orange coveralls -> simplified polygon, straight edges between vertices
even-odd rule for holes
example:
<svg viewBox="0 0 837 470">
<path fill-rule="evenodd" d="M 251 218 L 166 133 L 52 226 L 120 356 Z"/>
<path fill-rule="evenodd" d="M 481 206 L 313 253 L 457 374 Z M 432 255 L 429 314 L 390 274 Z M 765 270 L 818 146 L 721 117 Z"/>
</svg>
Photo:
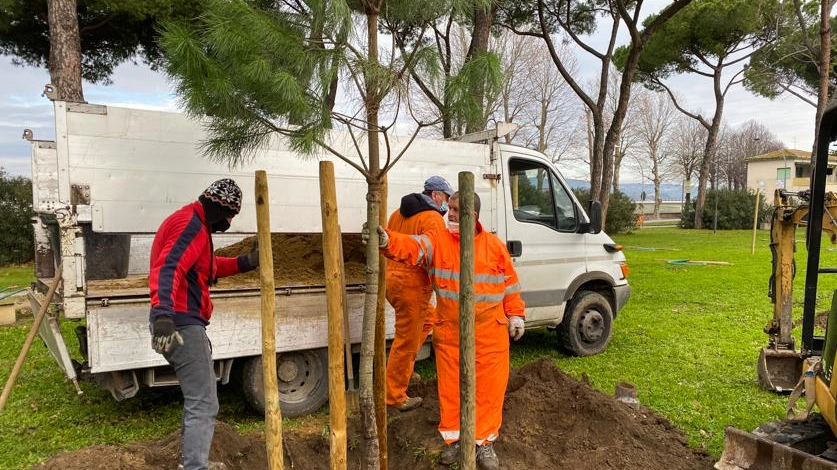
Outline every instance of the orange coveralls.
<svg viewBox="0 0 837 470">
<path fill-rule="evenodd" d="M 432 292 L 426 268 L 388 260 L 386 270 L 386 298 L 395 310 L 395 336 L 390 348 L 386 372 L 386 405 L 398 406 L 408 398 L 406 391 L 413 372 L 416 354 L 433 327 L 435 310 L 430 301 Z M 388 221 L 387 228 L 394 231 L 411 235 L 419 235 L 431 230 L 446 229 L 442 215 L 437 210 L 424 210 L 406 218 L 398 208 L 393 212 Z"/>
<path fill-rule="evenodd" d="M 502 409 L 509 373 L 509 345 L 508 316 L 524 316 L 524 303 L 520 295 L 521 288 L 508 251 L 500 239 L 488 232 L 477 222 L 477 232 L 474 243 L 475 283 L 476 443 L 481 446 L 485 441 L 496 441 L 502 422 Z M 446 230 L 437 230 L 416 236 L 408 236 L 388 230 L 389 243 L 382 253 L 389 259 L 427 267 L 437 300 L 436 311 L 437 321 L 433 330 L 433 344 L 435 349 L 440 407 L 440 423 L 438 429 L 447 444 L 458 441 L 460 436 L 459 335 L 459 297 L 460 249 L 459 236 Z"/>
</svg>

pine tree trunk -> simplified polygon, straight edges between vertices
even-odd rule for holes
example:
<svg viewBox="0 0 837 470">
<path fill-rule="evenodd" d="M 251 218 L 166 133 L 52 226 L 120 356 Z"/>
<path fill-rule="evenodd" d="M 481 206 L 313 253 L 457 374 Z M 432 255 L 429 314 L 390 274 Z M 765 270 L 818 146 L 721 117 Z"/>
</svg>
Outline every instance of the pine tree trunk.
<svg viewBox="0 0 837 470">
<path fill-rule="evenodd" d="M 477 5 L 474 10 L 474 26 L 471 43 L 467 54 L 466 61 L 467 62 L 480 55 L 487 53 L 488 49 L 488 45 L 493 19 L 493 7 L 485 8 Z M 484 82 L 472 82 L 471 87 L 472 99 L 478 104 L 479 112 L 469 116 L 466 126 L 466 132 L 468 133 L 480 131 L 485 129 L 484 109 L 485 97 L 485 86 Z"/>
<path fill-rule="evenodd" d="M 695 207 L 695 215 L 694 224 L 696 229 L 703 229 L 703 213 L 705 204 L 708 176 L 711 172 L 710 165 L 714 164 L 717 157 L 717 141 L 723 116 L 724 96 L 720 86 L 721 74 L 720 75 L 721 67 L 717 67 L 714 76 L 714 89 L 716 104 L 715 112 L 711 124 L 707 127 L 708 133 L 704 151 L 704 158 L 700 165 L 698 192 Z"/>
<path fill-rule="evenodd" d="M 50 43 L 50 52 L 48 66 L 52 83 L 57 89 L 58 95 L 61 100 L 83 102 L 80 35 L 79 31 L 76 0 L 47 0 Z"/>
</svg>

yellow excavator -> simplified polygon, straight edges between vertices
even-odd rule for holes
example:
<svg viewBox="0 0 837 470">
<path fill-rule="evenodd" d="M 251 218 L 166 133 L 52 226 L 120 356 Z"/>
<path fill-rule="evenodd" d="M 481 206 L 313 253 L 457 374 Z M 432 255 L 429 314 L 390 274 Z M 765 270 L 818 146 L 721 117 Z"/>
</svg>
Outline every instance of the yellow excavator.
<svg viewBox="0 0 837 470">
<path fill-rule="evenodd" d="M 786 419 L 763 424 L 750 433 L 730 426 L 726 429 L 724 450 L 715 468 L 719 470 L 784 470 L 788 469 L 811 470 L 837 469 L 837 377 L 833 374 L 837 349 L 837 290 L 834 294 L 823 336 L 814 335 L 818 281 L 820 274 L 837 274 L 837 267 L 820 267 L 821 242 L 825 232 L 832 244 L 837 243 L 837 195 L 826 191 L 826 175 L 831 171 L 828 167 L 829 147 L 837 138 L 837 100 L 826 109 L 821 122 L 816 153 L 812 159 L 812 176 L 809 190 L 798 192 L 777 191 L 774 200 L 775 208 L 771 222 L 770 243 L 773 256 L 773 265 L 769 291 L 773 306 L 773 317 L 764 330 L 769 335 L 768 345 L 760 351 L 757 370 L 760 385 L 767 390 L 790 393 Z M 796 349 L 793 335 L 792 302 L 793 280 L 796 269 L 794 260 L 796 227 L 805 227 L 807 258 L 800 348 Z M 804 395 L 805 405 L 798 409 L 797 402 Z"/>
</svg>

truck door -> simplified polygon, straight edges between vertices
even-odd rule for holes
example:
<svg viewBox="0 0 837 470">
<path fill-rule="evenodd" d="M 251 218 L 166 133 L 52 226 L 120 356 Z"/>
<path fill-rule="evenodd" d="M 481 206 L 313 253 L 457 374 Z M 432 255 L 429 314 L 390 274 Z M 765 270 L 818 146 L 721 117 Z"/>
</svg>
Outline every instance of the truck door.
<svg viewBox="0 0 837 470">
<path fill-rule="evenodd" d="M 524 157 L 509 156 L 504 163 L 509 171 L 503 194 L 506 210 L 506 239 L 513 256 L 513 261 L 523 289 L 523 298 L 526 303 L 527 324 L 534 326 L 559 323 L 563 315 L 565 293 L 572 280 L 586 271 L 585 250 L 585 235 L 578 233 L 579 223 L 586 218 L 575 202 L 569 189 L 549 164 Z"/>
</svg>

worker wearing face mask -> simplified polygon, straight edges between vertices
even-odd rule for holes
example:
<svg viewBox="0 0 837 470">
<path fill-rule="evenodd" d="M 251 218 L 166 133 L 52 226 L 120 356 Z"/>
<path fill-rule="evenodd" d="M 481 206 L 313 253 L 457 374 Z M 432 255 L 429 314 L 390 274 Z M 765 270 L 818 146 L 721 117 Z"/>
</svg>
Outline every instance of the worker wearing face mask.
<svg viewBox="0 0 837 470">
<path fill-rule="evenodd" d="M 480 198 L 474 194 L 474 209 L 476 218 L 473 256 L 474 260 L 475 300 L 474 312 L 476 372 L 476 449 L 476 461 L 481 470 L 499 470 L 499 461 L 492 445 L 498 437 L 502 421 L 502 409 L 509 372 L 509 339 L 519 340 L 524 334 L 524 303 L 520 296 L 521 288 L 509 254 L 504 243 L 493 234 L 485 230 L 479 222 Z M 449 202 L 448 229 L 434 230 L 418 236 L 409 236 L 387 229 L 378 228 L 379 246 L 386 257 L 392 260 L 426 267 L 436 295 L 436 309 L 437 321 L 432 331 L 438 377 L 437 383 L 440 409 L 440 422 L 438 429 L 445 443 L 438 462 L 449 466 L 459 459 L 460 447 L 459 321 L 460 267 L 459 204 L 458 193 L 454 193 Z M 365 225 L 361 236 L 368 241 L 369 231 Z"/>
<path fill-rule="evenodd" d="M 415 359 L 418 351 L 432 329 L 435 315 L 433 306 L 430 301 L 432 292 L 427 272 L 423 267 L 388 260 L 386 271 L 386 298 L 395 311 L 395 335 L 391 346 L 387 363 L 386 378 L 387 405 L 406 412 L 417 407 L 422 403 L 422 397 L 409 397 L 406 391 L 413 373 Z M 402 198 L 400 206 L 391 215 L 387 224 L 387 229 L 410 235 L 420 235 L 432 230 L 445 228 L 443 215 L 447 212 L 448 200 L 454 192 L 450 185 L 442 176 L 432 176 L 424 182 L 424 192 L 408 194 Z"/>
<path fill-rule="evenodd" d="M 177 210 L 162 222 L 155 236 L 151 250 L 149 280 L 151 307 L 149 316 L 153 349 L 164 357 L 175 371 L 184 399 L 184 413 L 181 433 L 182 441 L 181 470 L 201 470 L 226 468 L 221 464 L 208 461 L 218 407 L 216 378 L 213 364 L 212 347 L 205 331 L 214 310 L 208 289 L 220 278 L 255 269 L 259 263 L 258 247 L 236 258 L 215 256 L 211 234 L 226 231 L 241 208 L 242 192 L 233 179 L 225 178 L 214 182 L 193 202 Z"/>
</svg>

